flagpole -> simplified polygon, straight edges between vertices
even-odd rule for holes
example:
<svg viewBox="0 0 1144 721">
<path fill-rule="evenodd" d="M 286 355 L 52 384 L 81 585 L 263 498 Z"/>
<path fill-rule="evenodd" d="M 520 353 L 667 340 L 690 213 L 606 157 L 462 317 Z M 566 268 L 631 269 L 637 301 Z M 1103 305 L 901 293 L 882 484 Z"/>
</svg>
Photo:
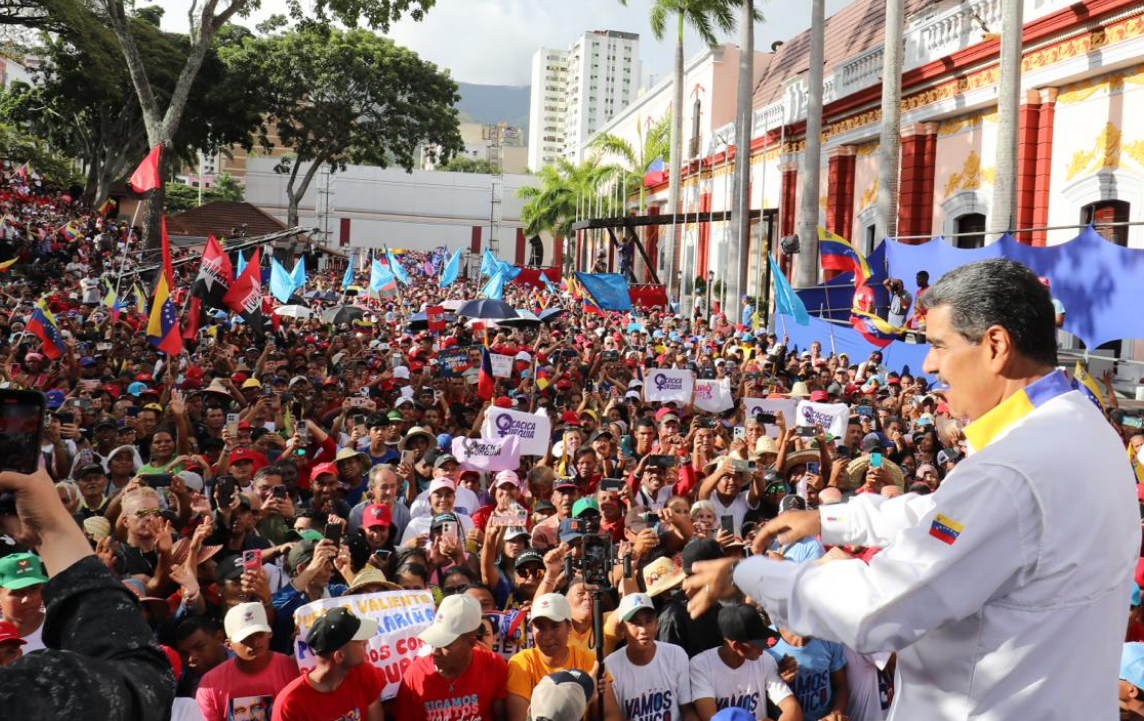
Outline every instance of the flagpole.
<svg viewBox="0 0 1144 721">
<path fill-rule="evenodd" d="M 127 238 L 124 243 L 124 251 L 121 257 L 121 261 L 119 270 L 117 276 L 115 291 L 116 298 L 118 298 L 121 281 L 124 274 L 125 265 L 131 238 L 134 236 L 134 228 L 138 213 L 143 204 L 142 202 L 138 202 L 132 216 L 132 220 L 129 226 L 128 231 Z"/>
</svg>

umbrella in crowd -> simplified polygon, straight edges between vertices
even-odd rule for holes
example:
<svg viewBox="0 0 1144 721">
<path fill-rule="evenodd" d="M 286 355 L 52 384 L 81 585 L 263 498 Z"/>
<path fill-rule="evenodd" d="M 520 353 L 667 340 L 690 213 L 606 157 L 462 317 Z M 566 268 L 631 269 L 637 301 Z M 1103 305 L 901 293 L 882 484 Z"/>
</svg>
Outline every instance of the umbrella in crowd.
<svg viewBox="0 0 1144 721">
<path fill-rule="evenodd" d="M 523 309 L 516 309 L 517 317 L 504 319 L 499 321 L 497 325 L 513 327 L 535 327 L 540 325 L 542 321 L 538 316 L 530 311 Z"/>
<path fill-rule="evenodd" d="M 502 301 L 487 298 L 468 301 L 457 310 L 457 315 L 462 317 L 479 319 L 494 320 L 517 318 L 517 312 L 513 307 Z"/>
<path fill-rule="evenodd" d="M 308 319 L 313 316 L 313 311 L 305 306 L 294 304 L 279 307 L 274 310 L 275 314 L 282 317 L 298 319 Z"/>
<path fill-rule="evenodd" d="M 426 312 L 419 312 L 410 316 L 407 326 L 408 330 L 413 331 L 423 331 L 428 329 L 428 320 Z M 457 316 L 453 314 L 445 314 L 444 317 L 445 322 L 452 323 L 457 321 Z"/>
<path fill-rule="evenodd" d="M 562 307 L 555 307 L 542 310 L 538 317 L 542 323 L 549 323 L 561 317 L 567 313 L 566 309 Z"/>
<path fill-rule="evenodd" d="M 344 324 L 348 324 L 365 316 L 366 310 L 356 306 L 343 306 L 331 308 L 323 312 L 321 318 L 324 323 L 332 323 L 336 325 Z"/>
</svg>

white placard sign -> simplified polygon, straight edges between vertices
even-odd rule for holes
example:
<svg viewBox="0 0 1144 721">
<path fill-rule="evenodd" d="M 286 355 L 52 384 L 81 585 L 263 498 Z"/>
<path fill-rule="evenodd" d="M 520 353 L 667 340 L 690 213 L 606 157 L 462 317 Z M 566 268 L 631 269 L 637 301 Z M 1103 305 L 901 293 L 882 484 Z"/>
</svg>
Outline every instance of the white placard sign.
<svg viewBox="0 0 1144 721">
<path fill-rule="evenodd" d="M 521 455 L 532 455 L 543 456 L 548 450 L 551 434 L 551 420 L 546 416 L 494 407 L 490 407 L 481 428 L 481 437 L 489 439 L 500 439 L 510 435 L 518 437 Z"/>
<path fill-rule="evenodd" d="M 787 428 L 794 427 L 797 423 L 796 411 L 798 404 L 797 399 L 783 398 L 779 399 L 745 398 L 742 402 L 745 420 L 751 419 L 755 414 L 760 412 L 783 416 Z M 778 438 L 778 428 L 776 424 L 769 423 L 765 425 L 767 435 L 773 438 Z"/>
<path fill-rule="evenodd" d="M 730 409 L 734 406 L 729 379 L 704 379 L 695 381 L 694 394 L 694 406 L 706 412 L 719 413 Z"/>
<path fill-rule="evenodd" d="M 849 407 L 845 404 L 832 404 L 803 401 L 798 404 L 797 412 L 798 426 L 810 426 L 819 425 L 827 432 L 838 438 L 845 437 L 850 411 Z"/>
<path fill-rule="evenodd" d="M 650 402 L 674 402 L 686 404 L 690 402 L 694 383 L 694 377 L 692 371 L 685 369 L 653 369 L 645 372 L 644 383 L 644 400 Z"/>
</svg>

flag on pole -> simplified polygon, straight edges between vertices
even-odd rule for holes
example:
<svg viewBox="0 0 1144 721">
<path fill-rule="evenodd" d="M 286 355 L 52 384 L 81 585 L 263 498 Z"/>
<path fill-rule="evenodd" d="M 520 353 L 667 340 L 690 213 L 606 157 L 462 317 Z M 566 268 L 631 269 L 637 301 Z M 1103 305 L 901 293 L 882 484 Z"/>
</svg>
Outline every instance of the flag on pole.
<svg viewBox="0 0 1144 721">
<path fill-rule="evenodd" d="M 142 316 L 147 316 L 147 308 L 146 295 L 141 286 L 137 282 L 133 284 L 133 292 L 135 299 L 137 313 Z"/>
<path fill-rule="evenodd" d="M 294 289 L 298 290 L 303 288 L 307 282 L 307 278 L 304 257 L 300 255 L 290 275 Z"/>
<path fill-rule="evenodd" d="M 20 166 L 16 173 L 17 177 L 23 180 L 29 179 L 31 172 L 29 163 L 26 162 Z"/>
<path fill-rule="evenodd" d="M 70 242 L 74 242 L 79 239 L 82 235 L 77 226 L 75 220 L 72 220 L 60 227 L 59 232 Z"/>
<path fill-rule="evenodd" d="M 598 309 L 621 312 L 630 311 L 632 307 L 627 280 L 621 274 L 601 273 L 588 273 L 576 272 L 575 276 L 578 284 Z"/>
<path fill-rule="evenodd" d="M 41 339 L 43 352 L 50 360 L 55 360 L 63 356 L 66 351 L 66 345 L 63 339 L 62 334 L 55 320 L 54 316 L 41 299 L 35 307 L 26 326 L 26 331 Z"/>
<path fill-rule="evenodd" d="M 1095 381 L 1082 365 L 1079 361 L 1075 364 L 1073 375 L 1073 386 L 1077 390 L 1091 401 L 1103 412 L 1107 413 L 1107 407 L 1102 393 L 1099 387 Z"/>
<path fill-rule="evenodd" d="M 400 282 L 404 285 L 409 285 L 411 281 L 409 273 L 394 256 L 391 250 L 386 247 L 386 258 L 390 271 L 396 278 Z"/>
<path fill-rule="evenodd" d="M 459 276 L 461 260 L 462 249 L 458 248 L 451 257 L 444 267 L 439 284 L 442 289 L 456 281 Z"/>
<path fill-rule="evenodd" d="M 379 293 L 385 291 L 396 290 L 396 278 L 388 269 L 383 266 L 379 260 L 373 259 L 371 266 L 371 274 L 369 284 L 369 290 L 374 293 Z"/>
<path fill-rule="evenodd" d="M 809 325 L 809 314 L 803 302 L 791 286 L 785 275 L 771 256 L 767 254 L 773 280 L 775 295 L 775 312 L 791 316 L 798 325 L 805 326 Z"/>
<path fill-rule="evenodd" d="M 128 182 L 132 189 L 138 193 L 149 192 L 159 187 L 161 180 L 159 170 L 160 155 L 162 148 L 162 144 L 156 144 L 132 174 Z"/>
<path fill-rule="evenodd" d="M 271 270 L 269 286 L 271 294 L 282 304 L 287 303 L 293 291 L 293 280 L 291 276 L 277 260 L 278 259 L 271 257 Z"/>
<path fill-rule="evenodd" d="M 149 343 L 170 356 L 178 355 L 182 350 L 182 340 L 178 325 L 174 301 L 170 294 L 168 283 L 166 275 L 161 274 L 156 287 L 151 313 L 147 327 L 146 336 Z"/>
<path fill-rule="evenodd" d="M 261 336 L 263 319 L 262 312 L 262 286 L 259 249 L 255 248 L 250 261 L 223 298 L 223 302 L 229 309 L 242 316 L 256 338 Z"/>
<path fill-rule="evenodd" d="M 834 233 L 818 227 L 819 245 L 821 260 L 821 265 L 823 269 L 845 272 L 853 272 L 855 276 L 855 286 L 863 285 L 872 275 L 871 271 L 864 255 L 848 241 Z"/>
<path fill-rule="evenodd" d="M 852 327 L 868 342 L 880 348 L 884 348 L 892 342 L 900 339 L 902 329 L 893 326 L 874 314 L 852 308 L 850 320 Z"/>
<path fill-rule="evenodd" d="M 479 398 L 486 401 L 491 400 L 495 392 L 495 380 L 492 369 L 491 362 L 491 356 L 489 350 L 486 346 L 481 346 L 481 365 L 479 371 L 477 389 Z"/>
<path fill-rule="evenodd" d="M 487 298 L 499 300 L 503 300 L 504 286 L 507 280 L 507 273 L 500 271 L 493 275 L 480 292 Z"/>
<path fill-rule="evenodd" d="M 351 256 L 347 263 L 345 272 L 342 279 L 341 288 L 344 293 L 353 283 L 354 275 L 354 258 Z"/>
<path fill-rule="evenodd" d="M 162 263 L 163 271 L 167 278 L 168 288 L 172 288 L 174 284 L 174 279 L 169 237 L 167 230 L 165 212 L 161 216 L 161 243 Z"/>
</svg>

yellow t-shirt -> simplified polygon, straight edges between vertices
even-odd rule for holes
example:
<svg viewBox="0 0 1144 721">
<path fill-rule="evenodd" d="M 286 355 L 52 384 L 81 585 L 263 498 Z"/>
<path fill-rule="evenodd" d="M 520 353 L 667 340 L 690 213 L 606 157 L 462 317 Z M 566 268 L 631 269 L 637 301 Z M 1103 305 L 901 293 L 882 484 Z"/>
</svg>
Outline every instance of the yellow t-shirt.
<svg viewBox="0 0 1144 721">
<path fill-rule="evenodd" d="M 508 666 L 506 687 L 509 694 L 515 694 L 526 699 L 531 699 L 533 690 L 540 681 L 549 674 L 564 670 L 577 669 L 589 674 L 596 665 L 596 659 L 594 654 L 578 646 L 569 644 L 569 653 L 563 665 L 552 668 L 546 664 L 538 649 L 534 648 L 525 649 L 515 654 L 508 662 Z"/>
<path fill-rule="evenodd" d="M 569 645 L 581 648 L 588 652 L 595 659 L 596 653 L 594 630 L 590 624 L 584 633 L 579 633 L 573 625 L 570 631 Z M 605 632 L 604 655 L 610 655 L 615 649 L 619 640 L 617 636 L 608 632 L 607 627 L 607 621 L 611 613 L 606 611 L 603 615 Z"/>
</svg>

